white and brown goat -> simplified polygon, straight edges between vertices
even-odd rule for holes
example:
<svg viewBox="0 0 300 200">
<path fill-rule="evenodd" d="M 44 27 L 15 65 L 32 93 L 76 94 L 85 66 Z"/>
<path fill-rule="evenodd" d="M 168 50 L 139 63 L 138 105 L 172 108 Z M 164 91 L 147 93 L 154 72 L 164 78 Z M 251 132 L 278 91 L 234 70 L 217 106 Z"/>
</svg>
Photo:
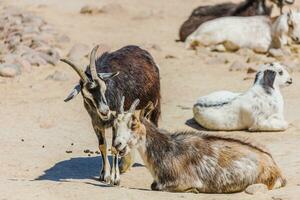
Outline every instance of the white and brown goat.
<svg viewBox="0 0 300 200">
<path fill-rule="evenodd" d="M 94 130 L 97 136 L 102 157 L 102 168 L 100 172 L 100 181 L 104 181 L 111 184 L 118 185 L 120 181 L 118 161 L 118 155 L 113 153 L 113 166 L 111 170 L 108 158 L 108 150 L 105 133 L 106 129 L 111 128 L 114 117 L 113 112 L 119 107 L 122 96 L 126 97 L 125 107 L 129 108 L 132 102 L 137 98 L 141 99 L 140 109 L 144 108 L 150 100 L 156 103 L 155 109 L 150 120 L 157 125 L 160 114 L 160 89 L 159 70 L 152 57 L 148 52 L 136 46 L 127 46 L 110 53 L 106 52 L 96 59 L 96 54 L 98 47 L 97 45 L 92 51 L 90 57 L 90 63 L 85 72 L 79 67 L 67 60 L 61 59 L 76 71 L 80 78 L 79 82 L 65 101 L 69 101 L 81 92 L 84 102 L 84 106 L 90 116 Z M 125 170 L 131 163 L 124 163 L 123 170 Z"/>
<path fill-rule="evenodd" d="M 132 105 L 129 111 L 125 112 L 122 106 L 114 122 L 114 138 L 113 145 L 119 151 L 121 156 L 128 154 L 132 149 L 137 148 L 143 160 L 153 177 L 154 181 L 151 186 L 152 190 L 168 191 L 173 192 L 218 193 L 229 193 L 243 191 L 248 185 L 259 183 L 265 184 L 270 189 L 278 188 L 284 186 L 286 182 L 270 153 L 262 147 L 249 141 L 231 137 L 204 134 L 199 132 L 181 132 L 171 133 L 159 129 L 144 117 L 148 115 L 143 112 L 138 117 L 135 109 L 139 102 L 137 99 Z M 152 110 L 147 108 L 146 110 Z"/>
</svg>

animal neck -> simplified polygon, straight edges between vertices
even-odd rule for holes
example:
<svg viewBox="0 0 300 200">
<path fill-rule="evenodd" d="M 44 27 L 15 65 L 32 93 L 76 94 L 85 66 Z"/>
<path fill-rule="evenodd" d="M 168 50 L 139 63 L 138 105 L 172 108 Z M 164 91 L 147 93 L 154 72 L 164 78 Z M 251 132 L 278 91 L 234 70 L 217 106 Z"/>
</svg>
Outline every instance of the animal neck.
<svg viewBox="0 0 300 200">
<path fill-rule="evenodd" d="M 169 151 L 171 147 L 171 143 L 169 135 L 161 130 L 158 129 L 155 125 L 148 121 L 144 119 L 143 124 L 145 128 L 146 133 L 141 144 L 139 145 L 138 150 L 142 158 L 148 169 L 154 178 L 155 178 L 157 173 L 155 171 L 159 168 L 158 166 L 164 161 L 161 159 L 161 153 L 163 152 L 167 152 Z"/>
<path fill-rule="evenodd" d="M 259 80 L 258 82 L 253 85 L 252 90 L 256 91 L 258 93 L 263 95 L 274 96 L 280 95 L 281 97 L 281 94 L 279 86 L 278 86 L 274 84 L 273 87 L 269 87 L 271 86 L 266 85 L 261 81 L 263 80 Z"/>
</svg>

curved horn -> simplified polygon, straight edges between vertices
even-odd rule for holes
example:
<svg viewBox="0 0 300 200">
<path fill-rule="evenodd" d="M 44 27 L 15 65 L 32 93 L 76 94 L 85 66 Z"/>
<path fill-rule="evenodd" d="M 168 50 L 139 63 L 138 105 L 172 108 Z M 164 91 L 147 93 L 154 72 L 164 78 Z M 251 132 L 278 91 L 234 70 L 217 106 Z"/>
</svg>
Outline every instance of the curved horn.
<svg viewBox="0 0 300 200">
<path fill-rule="evenodd" d="M 124 108 L 125 96 L 122 96 L 120 107 L 120 113 L 124 113 Z"/>
<path fill-rule="evenodd" d="M 89 65 L 93 81 L 94 80 L 98 80 L 101 78 L 99 78 L 97 73 L 95 61 L 96 61 L 96 53 L 99 47 L 99 45 L 96 45 L 92 50 L 90 56 L 90 65 Z"/>
<path fill-rule="evenodd" d="M 136 99 L 132 104 L 128 112 L 133 113 L 136 109 L 136 108 L 138 105 L 140 101 L 139 99 Z"/>
<path fill-rule="evenodd" d="M 59 60 L 67 64 L 72 67 L 83 81 L 86 82 L 88 81 L 88 79 L 86 75 L 81 68 L 77 66 L 70 61 L 65 59 L 61 59 Z"/>
</svg>

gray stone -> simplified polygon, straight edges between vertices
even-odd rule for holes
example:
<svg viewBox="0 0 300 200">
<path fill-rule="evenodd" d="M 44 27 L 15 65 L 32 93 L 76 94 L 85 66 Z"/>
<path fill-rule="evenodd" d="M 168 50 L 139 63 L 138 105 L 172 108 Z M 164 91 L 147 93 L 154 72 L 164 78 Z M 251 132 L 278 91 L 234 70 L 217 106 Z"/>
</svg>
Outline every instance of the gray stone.
<svg viewBox="0 0 300 200">
<path fill-rule="evenodd" d="M 248 186 L 245 191 L 245 193 L 252 195 L 259 193 L 266 193 L 268 190 L 267 186 L 264 184 L 255 184 Z"/>
<path fill-rule="evenodd" d="M 0 67 L 0 76 L 7 77 L 14 77 L 21 74 L 21 69 L 20 65 L 16 64 L 1 64 Z"/>
<path fill-rule="evenodd" d="M 229 68 L 229 71 L 246 71 L 248 67 L 247 63 L 241 60 L 237 60 L 233 62 Z"/>
</svg>

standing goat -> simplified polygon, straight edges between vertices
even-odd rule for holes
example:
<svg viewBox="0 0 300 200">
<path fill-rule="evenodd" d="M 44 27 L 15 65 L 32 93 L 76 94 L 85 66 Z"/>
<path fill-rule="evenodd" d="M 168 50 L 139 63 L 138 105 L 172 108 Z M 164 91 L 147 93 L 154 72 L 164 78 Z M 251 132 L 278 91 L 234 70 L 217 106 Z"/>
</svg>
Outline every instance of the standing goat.
<svg viewBox="0 0 300 200">
<path fill-rule="evenodd" d="M 266 6 L 266 0 L 246 0 L 243 2 L 238 4 L 230 3 L 224 3 L 216 5 L 208 6 L 201 6 L 193 10 L 191 15 L 182 25 L 179 32 L 180 41 L 184 42 L 188 36 L 194 32 L 202 23 L 218 18 L 226 16 L 248 16 L 265 15 L 270 16 L 273 7 Z M 293 4 L 295 0 L 269 0 L 272 2 L 276 3 L 278 7 L 282 9 L 283 5 L 288 4 Z"/>
<path fill-rule="evenodd" d="M 227 136 L 210 135 L 198 132 L 181 132 L 171 133 L 159 129 L 146 119 L 143 114 L 137 115 L 135 109 L 139 102 L 137 99 L 126 113 L 121 105 L 121 111 L 116 117 L 114 124 L 114 138 L 113 145 L 119 151 L 121 156 L 128 154 L 132 149 L 137 148 L 145 164 L 149 170 L 154 180 L 151 186 L 152 190 L 176 192 L 215 193 L 229 193 L 242 191 L 248 186 L 253 184 L 260 183 L 267 185 L 268 189 L 273 189 L 283 187 L 286 182 L 270 153 L 258 145 L 248 141 Z"/>
<path fill-rule="evenodd" d="M 291 11 L 281 15 L 273 20 L 268 17 L 263 16 L 241 17 L 226 17 L 220 18 L 203 23 L 197 30 L 186 39 L 186 48 L 194 48 L 197 46 L 210 46 L 213 50 L 217 49 L 222 51 L 226 50 L 235 51 L 241 48 L 249 48 L 256 52 L 263 53 L 267 52 L 271 48 L 280 48 L 288 43 L 288 37 L 298 43 L 300 42 L 300 13 Z"/>
<path fill-rule="evenodd" d="M 224 130 L 228 131 L 235 130 L 242 130 L 247 129 L 251 131 L 282 131 L 288 129 L 288 123 L 285 121 L 283 112 L 284 104 L 283 98 L 280 91 L 280 88 L 292 84 L 292 80 L 284 67 L 278 63 L 264 64 L 256 75 L 254 85 L 246 92 L 241 94 L 224 91 L 212 93 L 212 94 L 199 98 L 193 108 L 194 118 L 199 124 L 205 128 L 212 130 Z"/>
<path fill-rule="evenodd" d="M 84 102 L 84 106 L 90 116 L 94 130 L 97 136 L 102 157 L 102 168 L 100 172 L 100 181 L 113 184 L 118 185 L 120 181 L 118 162 L 118 155 L 113 155 L 113 166 L 111 171 L 108 156 L 108 150 L 105 133 L 105 129 L 112 127 L 112 123 L 115 118 L 111 111 L 116 111 L 120 104 L 121 99 L 123 95 L 127 98 L 124 106 L 128 109 L 132 102 L 137 98 L 141 99 L 140 109 L 144 108 L 150 100 L 156 103 L 154 112 L 151 116 L 151 120 L 156 126 L 160 115 L 160 85 L 159 70 L 152 57 L 148 52 L 136 46 L 127 46 L 111 53 L 104 53 L 96 60 L 97 45 L 92 51 L 90 57 L 90 64 L 85 73 L 77 66 L 69 61 L 62 59 L 62 61 L 70 65 L 76 71 L 80 78 L 79 83 L 65 101 L 69 101 L 81 92 Z"/>
</svg>

